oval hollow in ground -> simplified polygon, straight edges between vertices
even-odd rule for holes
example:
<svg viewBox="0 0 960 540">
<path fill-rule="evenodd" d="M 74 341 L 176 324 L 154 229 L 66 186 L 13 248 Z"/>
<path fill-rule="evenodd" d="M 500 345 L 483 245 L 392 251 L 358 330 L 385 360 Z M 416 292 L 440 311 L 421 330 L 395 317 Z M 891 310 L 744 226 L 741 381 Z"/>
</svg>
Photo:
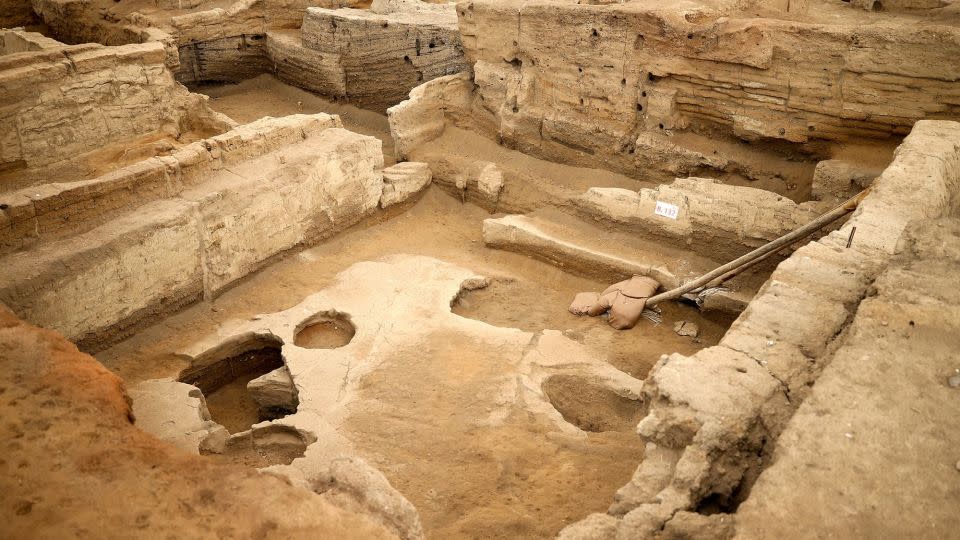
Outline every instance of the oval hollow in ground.
<svg viewBox="0 0 960 540">
<path fill-rule="evenodd" d="M 566 421 L 587 432 L 618 431 L 630 431 L 635 429 L 637 424 L 646 413 L 646 406 L 640 401 L 621 396 L 592 379 L 584 376 L 560 374 L 551 376 L 544 381 L 541 387 L 550 402 Z"/>
<path fill-rule="evenodd" d="M 348 344 L 355 334 L 356 330 L 348 315 L 334 311 L 328 311 L 315 314 L 300 324 L 295 333 L 294 344 L 299 347 L 311 349 L 332 349 L 342 347 Z"/>
</svg>

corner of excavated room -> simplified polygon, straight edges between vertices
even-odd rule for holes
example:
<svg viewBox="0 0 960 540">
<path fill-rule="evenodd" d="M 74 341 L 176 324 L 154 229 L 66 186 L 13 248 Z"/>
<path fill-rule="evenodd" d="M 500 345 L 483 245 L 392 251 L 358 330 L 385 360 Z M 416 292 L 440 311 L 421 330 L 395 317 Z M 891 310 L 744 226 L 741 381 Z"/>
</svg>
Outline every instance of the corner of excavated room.
<svg viewBox="0 0 960 540">
<path fill-rule="evenodd" d="M 960 307 L 960 4 L 956 0 L 628 1 L 475 0 L 0 0 L 0 491 L 0 537 L 559 538 L 563 540 L 948 537 L 960 527 Z"/>
</svg>

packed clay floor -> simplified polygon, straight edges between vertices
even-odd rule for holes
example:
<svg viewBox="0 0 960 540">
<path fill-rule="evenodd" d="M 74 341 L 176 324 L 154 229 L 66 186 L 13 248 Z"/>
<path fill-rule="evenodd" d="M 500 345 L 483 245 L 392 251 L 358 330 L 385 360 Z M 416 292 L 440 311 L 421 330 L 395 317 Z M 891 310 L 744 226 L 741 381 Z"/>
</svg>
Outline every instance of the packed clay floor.
<svg viewBox="0 0 960 540">
<path fill-rule="evenodd" d="M 629 479 L 644 450 L 633 432 L 640 405 L 626 402 L 624 410 L 593 402 L 593 395 L 577 396 L 576 385 L 557 399 L 568 399 L 576 413 L 609 415 L 616 419 L 581 438 L 563 434 L 554 424 L 517 406 L 497 426 L 482 425 L 497 401 L 496 385 L 510 369 L 515 351 L 491 349 L 465 335 L 437 333 L 413 351 L 398 351 L 361 381 L 361 397 L 346 421 L 347 439 L 357 452 L 376 466 L 419 510 L 427 535 L 440 538 L 482 538 L 551 537 L 568 524 L 594 511 L 603 511 L 616 490 Z M 146 379 L 174 377 L 187 365 L 176 353 L 217 330 L 222 323 L 287 309 L 331 284 L 337 274 L 357 262 L 378 260 L 396 254 L 423 255 L 459 265 L 493 280 L 488 287 L 465 293 L 452 305 L 452 313 L 496 326 L 534 332 L 558 329 L 618 369 L 641 380 L 663 353 L 691 354 L 718 341 L 732 320 L 728 315 L 703 316 L 696 308 L 680 305 L 665 306 L 661 325 L 643 319 L 635 331 L 618 332 L 599 319 L 573 316 L 566 309 L 576 292 L 602 290 L 607 284 L 575 276 L 547 264 L 519 255 L 484 247 L 480 224 L 490 213 L 432 187 L 404 213 L 360 225 L 316 247 L 292 255 L 251 276 L 210 303 L 196 304 L 95 356 L 132 386 Z M 672 327 L 681 319 L 699 324 L 699 337 L 679 336 Z M 242 394 L 229 407 L 242 407 L 250 398 Z"/>
</svg>

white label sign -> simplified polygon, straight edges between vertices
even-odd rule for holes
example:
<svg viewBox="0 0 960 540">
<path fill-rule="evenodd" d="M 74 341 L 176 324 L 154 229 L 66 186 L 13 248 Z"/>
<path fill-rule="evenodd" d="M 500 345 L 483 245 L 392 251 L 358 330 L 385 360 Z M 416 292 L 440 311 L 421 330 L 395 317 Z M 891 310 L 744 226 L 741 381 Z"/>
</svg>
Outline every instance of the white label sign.
<svg viewBox="0 0 960 540">
<path fill-rule="evenodd" d="M 678 218 L 679 208 L 675 205 L 659 201 L 656 201 L 655 214 L 676 220 Z"/>
</svg>

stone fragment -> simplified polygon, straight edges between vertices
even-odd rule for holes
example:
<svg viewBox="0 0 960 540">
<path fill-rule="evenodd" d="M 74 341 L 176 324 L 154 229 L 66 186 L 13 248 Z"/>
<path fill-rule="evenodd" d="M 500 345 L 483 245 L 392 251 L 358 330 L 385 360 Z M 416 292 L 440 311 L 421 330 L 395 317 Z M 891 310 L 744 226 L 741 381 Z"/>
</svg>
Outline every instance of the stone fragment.
<svg viewBox="0 0 960 540">
<path fill-rule="evenodd" d="M 381 208 L 385 208 L 405 201 L 421 191 L 431 183 L 432 174 L 428 164 L 421 162 L 402 162 L 384 169 L 383 174 L 384 186 L 380 201 Z"/>
<path fill-rule="evenodd" d="M 418 513 L 412 504 L 396 491 L 382 473 L 359 458 L 351 457 L 342 457 L 331 460 L 327 466 L 313 477 L 313 490 L 322 495 L 335 505 L 345 509 L 368 515 L 385 526 L 404 540 L 416 540 L 424 538 L 423 532 Z"/>
<path fill-rule="evenodd" d="M 498 167 L 494 163 L 490 163 L 482 168 L 477 178 L 478 189 L 482 196 L 489 201 L 495 203 L 499 200 L 500 194 L 504 186 L 504 181 L 502 173 Z"/>
<path fill-rule="evenodd" d="M 677 321 L 673 328 L 675 333 L 681 336 L 697 337 L 699 334 L 699 328 L 697 324 L 693 322 L 685 321 Z"/>
<path fill-rule="evenodd" d="M 247 385 L 247 391 L 260 408 L 261 417 L 271 418 L 295 411 L 298 405 L 298 394 L 295 386 L 286 367 L 281 367 L 252 380 Z"/>
</svg>

